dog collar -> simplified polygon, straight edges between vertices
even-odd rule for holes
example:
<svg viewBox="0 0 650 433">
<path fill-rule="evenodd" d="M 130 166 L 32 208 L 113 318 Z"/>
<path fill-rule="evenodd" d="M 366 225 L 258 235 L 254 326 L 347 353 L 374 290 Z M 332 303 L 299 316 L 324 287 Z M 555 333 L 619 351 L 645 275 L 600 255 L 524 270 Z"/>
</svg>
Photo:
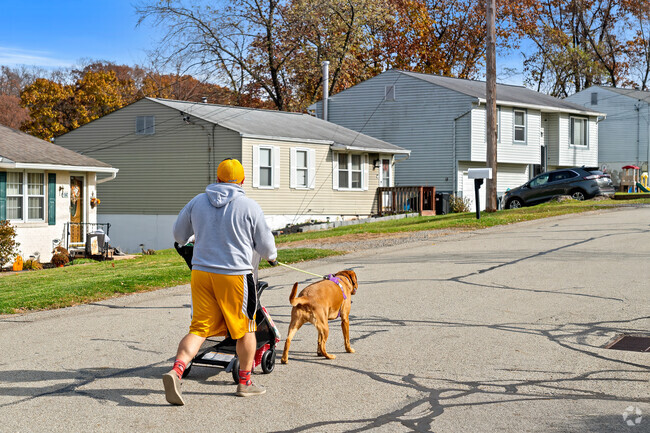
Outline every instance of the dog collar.
<svg viewBox="0 0 650 433">
<path fill-rule="evenodd" d="M 338 277 L 337 278 L 334 274 L 330 274 L 325 277 L 325 278 L 337 284 L 340 288 L 342 292 L 345 301 L 347 298 L 347 297 L 344 290 L 342 285 Z"/>
</svg>

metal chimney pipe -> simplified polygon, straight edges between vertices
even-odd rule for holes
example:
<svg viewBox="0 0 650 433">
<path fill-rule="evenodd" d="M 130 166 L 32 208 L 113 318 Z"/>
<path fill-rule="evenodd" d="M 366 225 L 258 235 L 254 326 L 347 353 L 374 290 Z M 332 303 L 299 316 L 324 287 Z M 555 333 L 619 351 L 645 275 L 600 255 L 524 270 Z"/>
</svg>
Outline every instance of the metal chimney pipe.
<svg viewBox="0 0 650 433">
<path fill-rule="evenodd" d="M 329 88 L 329 61 L 323 61 L 322 65 L 322 69 L 323 79 L 322 77 L 323 85 L 323 120 L 328 120 L 328 110 Z"/>
</svg>

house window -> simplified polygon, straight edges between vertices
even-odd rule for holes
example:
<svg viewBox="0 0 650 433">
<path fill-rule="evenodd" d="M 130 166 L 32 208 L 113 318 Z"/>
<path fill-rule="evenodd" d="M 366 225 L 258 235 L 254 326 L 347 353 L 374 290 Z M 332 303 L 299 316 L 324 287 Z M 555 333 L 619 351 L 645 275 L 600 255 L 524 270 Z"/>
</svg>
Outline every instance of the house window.
<svg viewBox="0 0 650 433">
<path fill-rule="evenodd" d="M 45 194 L 44 173 L 35 173 L 7 172 L 6 196 L 7 202 L 7 219 L 21 221 L 43 221 L 45 208 Z"/>
<path fill-rule="evenodd" d="M 395 85 L 391 85 L 393 86 L 386 86 L 385 89 L 385 101 L 395 101 Z"/>
<path fill-rule="evenodd" d="M 290 188 L 314 189 L 315 164 L 315 152 L 313 149 L 301 148 L 292 148 L 290 156 L 291 182 Z"/>
<path fill-rule="evenodd" d="M 33 221 L 39 221 L 44 220 L 45 189 L 44 182 L 44 173 L 27 173 L 27 180 L 28 204 L 28 220 Z"/>
<path fill-rule="evenodd" d="M 526 142 L 526 112 L 523 110 L 514 110 L 514 142 Z"/>
<path fill-rule="evenodd" d="M 591 105 L 598 105 L 598 93 L 596 92 L 592 92 L 591 95 Z"/>
<path fill-rule="evenodd" d="M 136 135 L 150 135 L 154 134 L 155 130 L 155 116 L 136 116 Z"/>
<path fill-rule="evenodd" d="M 570 144 L 576 146 L 587 146 L 588 142 L 587 129 L 587 118 L 570 117 Z"/>
<path fill-rule="evenodd" d="M 272 148 L 260 148 L 259 153 L 260 157 L 259 176 L 260 181 L 259 185 L 265 187 L 272 187 L 272 176 L 273 172 L 272 161 Z"/>
<path fill-rule="evenodd" d="M 23 173 L 13 172 L 7 172 L 7 179 L 6 191 L 7 203 L 7 220 L 23 220 Z"/>
<path fill-rule="evenodd" d="M 339 189 L 361 189 L 362 187 L 361 183 L 362 179 L 361 155 L 341 154 L 338 155 L 338 171 Z"/>
<path fill-rule="evenodd" d="M 253 145 L 253 187 L 265 189 L 274 189 L 280 187 L 279 175 L 280 155 L 280 150 L 278 146 L 262 145 Z"/>
</svg>

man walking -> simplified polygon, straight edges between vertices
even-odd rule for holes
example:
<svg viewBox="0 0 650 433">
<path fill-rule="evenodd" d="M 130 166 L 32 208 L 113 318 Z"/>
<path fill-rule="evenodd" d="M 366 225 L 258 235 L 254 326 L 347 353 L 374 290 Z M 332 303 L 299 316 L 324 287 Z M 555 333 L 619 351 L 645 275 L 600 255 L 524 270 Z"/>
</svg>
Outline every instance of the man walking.
<svg viewBox="0 0 650 433">
<path fill-rule="evenodd" d="M 277 252 L 273 236 L 265 221 L 263 211 L 255 201 L 246 197 L 243 189 L 244 169 L 237 159 L 226 159 L 219 164 L 217 171 L 218 183 L 209 185 L 205 192 L 194 197 L 181 211 L 173 227 L 174 238 L 180 244 L 185 244 L 191 236 L 195 236 L 191 278 L 192 308 L 192 319 L 189 332 L 180 342 L 172 370 L 162 376 L 167 402 L 177 405 L 185 404 L 180 389 L 182 375 L 187 365 L 194 357 L 207 337 L 214 336 L 225 336 L 228 330 L 232 339 L 237 340 L 236 350 L 240 365 L 239 378 L 236 395 L 245 397 L 264 394 L 267 390 L 252 383 L 251 375 L 256 347 L 255 333 L 256 329 L 255 316 L 258 301 L 256 287 L 252 272 L 256 265 L 253 261 L 254 253 L 269 261 L 272 266 L 277 266 Z"/>
</svg>

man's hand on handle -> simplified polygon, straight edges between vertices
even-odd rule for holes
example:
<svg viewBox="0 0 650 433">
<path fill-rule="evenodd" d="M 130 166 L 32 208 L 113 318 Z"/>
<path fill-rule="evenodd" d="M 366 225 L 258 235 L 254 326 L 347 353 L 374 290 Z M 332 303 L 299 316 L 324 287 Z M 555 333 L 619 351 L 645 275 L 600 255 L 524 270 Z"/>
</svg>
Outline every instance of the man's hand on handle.
<svg viewBox="0 0 650 433">
<path fill-rule="evenodd" d="M 279 265 L 278 261 L 276 260 L 268 260 L 269 265 L 273 267 L 275 267 Z"/>
</svg>

